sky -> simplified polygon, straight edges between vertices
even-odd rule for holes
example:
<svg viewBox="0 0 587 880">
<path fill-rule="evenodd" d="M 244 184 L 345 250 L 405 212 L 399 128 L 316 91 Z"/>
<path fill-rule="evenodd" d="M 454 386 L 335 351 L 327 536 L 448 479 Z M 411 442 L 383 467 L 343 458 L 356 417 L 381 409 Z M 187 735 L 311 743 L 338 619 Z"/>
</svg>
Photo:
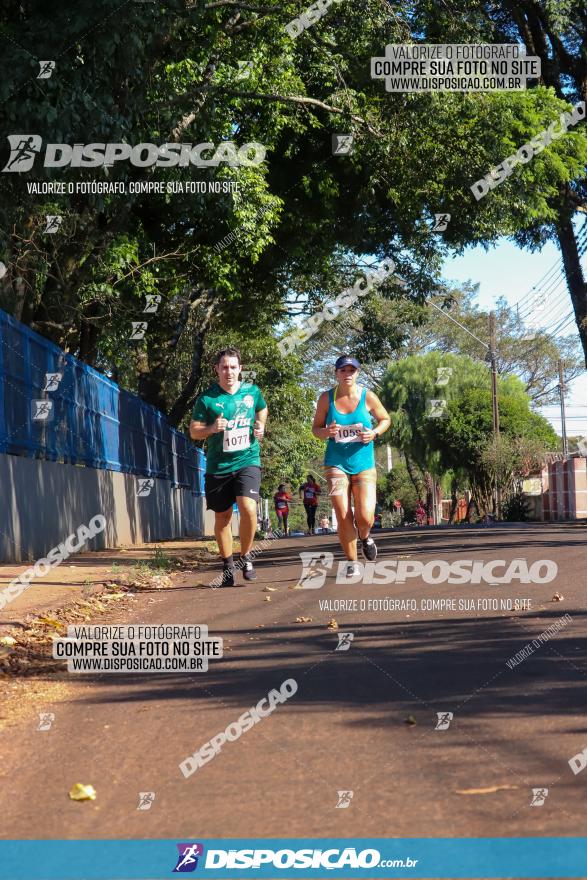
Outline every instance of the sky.
<svg viewBox="0 0 587 880">
<path fill-rule="evenodd" d="M 511 306 L 520 303 L 520 314 L 528 316 L 527 324 L 535 326 L 552 326 L 571 312 L 572 306 L 561 268 L 560 252 L 554 243 L 548 242 L 540 252 L 533 253 L 520 249 L 506 239 L 501 239 L 495 248 L 486 251 L 480 246 L 468 248 L 462 256 L 447 259 L 443 268 L 443 275 L 446 281 L 471 281 L 480 285 L 477 303 L 482 309 L 490 309 L 499 297 L 504 297 Z M 566 398 L 567 436 L 587 435 L 587 370 L 569 384 Z M 538 409 L 549 420 L 560 436 L 561 430 L 560 406 L 556 405 Z M 574 319 L 562 331 L 562 335 L 578 335 Z M 530 299 L 532 289 L 539 281 L 541 294 L 546 294 L 545 302 L 541 304 L 535 291 Z M 587 253 L 583 257 L 583 267 L 587 272 Z"/>
</svg>

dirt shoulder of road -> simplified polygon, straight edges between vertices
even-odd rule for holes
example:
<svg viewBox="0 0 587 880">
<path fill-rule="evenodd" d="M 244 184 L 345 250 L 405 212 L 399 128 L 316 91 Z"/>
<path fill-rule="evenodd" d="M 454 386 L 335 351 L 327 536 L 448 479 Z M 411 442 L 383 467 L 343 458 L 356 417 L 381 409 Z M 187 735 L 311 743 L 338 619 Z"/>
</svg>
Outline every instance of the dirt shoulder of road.
<svg viewBox="0 0 587 880">
<path fill-rule="evenodd" d="M 77 554 L 52 569 L 43 577 L 34 578 L 27 589 L 0 609 L 0 639 L 11 633 L 14 628 L 25 629 L 40 615 L 54 616 L 65 610 L 88 606 L 87 611 L 104 596 L 147 589 L 166 589 L 180 576 L 197 574 L 217 565 L 219 560 L 214 540 L 203 538 L 151 543 L 138 546 L 124 545 L 115 549 Z M 35 563 L 0 565 L 0 595 L 10 582 Z"/>
<path fill-rule="evenodd" d="M 186 579 L 195 584 L 208 569 L 217 567 L 219 559 L 214 541 L 207 539 L 160 542 L 78 554 L 53 569 L 44 577 L 36 578 L 24 592 L 0 610 L 0 698 L 4 708 L 0 718 L 0 730 L 18 721 L 28 704 L 28 697 L 40 699 L 48 693 L 55 695 L 66 687 L 53 679 L 60 666 L 51 658 L 53 637 L 66 635 L 67 624 L 81 624 L 119 608 L 131 607 L 138 594 L 163 591 Z M 33 563 L 0 566 L 0 592 L 16 577 Z"/>
</svg>

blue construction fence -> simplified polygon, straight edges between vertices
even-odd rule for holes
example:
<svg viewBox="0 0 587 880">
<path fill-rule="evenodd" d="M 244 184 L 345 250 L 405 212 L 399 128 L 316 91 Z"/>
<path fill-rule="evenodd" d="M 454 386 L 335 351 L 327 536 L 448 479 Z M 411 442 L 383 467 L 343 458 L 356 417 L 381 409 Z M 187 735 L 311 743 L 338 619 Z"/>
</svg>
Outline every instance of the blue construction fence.
<svg viewBox="0 0 587 880">
<path fill-rule="evenodd" d="M 205 455 L 188 437 L 168 424 L 164 414 L 135 395 L 124 390 L 106 376 L 67 353 L 0 309 L 0 452 L 170 480 L 174 487 L 185 487 L 202 496 L 204 492 Z"/>
</svg>

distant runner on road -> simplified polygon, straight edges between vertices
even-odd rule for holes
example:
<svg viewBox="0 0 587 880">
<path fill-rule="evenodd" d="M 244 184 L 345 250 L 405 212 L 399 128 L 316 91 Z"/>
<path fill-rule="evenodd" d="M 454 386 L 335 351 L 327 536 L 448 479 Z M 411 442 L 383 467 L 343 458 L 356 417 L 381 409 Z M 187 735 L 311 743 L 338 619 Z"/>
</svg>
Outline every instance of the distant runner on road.
<svg viewBox="0 0 587 880">
<path fill-rule="evenodd" d="M 316 534 L 315 523 L 317 507 L 318 507 L 318 495 L 321 494 L 321 487 L 316 483 L 312 474 L 308 474 L 306 482 L 300 486 L 299 493 L 299 497 L 303 499 L 303 502 L 306 513 L 308 529 L 308 533 L 312 535 Z"/>
<path fill-rule="evenodd" d="M 292 495 L 287 492 L 285 484 L 280 484 L 277 491 L 274 495 L 274 500 L 275 510 L 278 521 L 278 528 L 283 530 L 286 537 L 288 536 L 288 523 L 289 507 L 288 502 L 292 500 Z"/>
<path fill-rule="evenodd" d="M 343 354 L 335 363 L 336 387 L 322 393 L 319 398 L 311 432 L 318 438 L 328 440 L 324 464 L 333 506 L 336 514 L 339 540 L 348 562 L 347 576 L 357 575 L 357 530 L 365 559 L 372 561 L 376 559 L 377 549 L 370 532 L 373 525 L 376 500 L 376 473 L 374 449 L 374 439 L 388 430 L 391 422 L 388 414 L 378 397 L 371 391 L 356 384 L 360 365 L 355 358 Z M 354 502 L 354 521 L 351 505 L 351 495 Z M 372 427 L 372 418 L 378 423 Z"/>
<path fill-rule="evenodd" d="M 234 348 L 226 348 L 216 353 L 215 370 L 219 380 L 196 399 L 190 424 L 190 435 L 193 440 L 207 439 L 205 490 L 207 507 L 215 512 L 215 535 L 223 562 L 222 586 L 234 586 L 235 567 L 243 568 L 243 578 L 248 581 L 256 580 L 256 573 L 249 555 L 253 543 L 257 521 L 257 506 L 261 482 L 260 441 L 263 437 L 268 411 L 266 402 L 259 388 L 255 385 L 242 383 L 239 379 L 242 364 L 240 352 Z M 240 515 L 240 562 L 234 566 L 231 520 L 235 501 Z"/>
</svg>

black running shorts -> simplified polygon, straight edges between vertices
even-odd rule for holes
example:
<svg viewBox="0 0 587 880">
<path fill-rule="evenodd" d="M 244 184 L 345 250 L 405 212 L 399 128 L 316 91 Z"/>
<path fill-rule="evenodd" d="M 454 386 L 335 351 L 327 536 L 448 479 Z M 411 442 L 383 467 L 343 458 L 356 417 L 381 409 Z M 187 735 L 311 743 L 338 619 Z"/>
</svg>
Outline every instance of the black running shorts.
<svg viewBox="0 0 587 880">
<path fill-rule="evenodd" d="M 261 468 L 257 466 L 246 466 L 241 469 L 225 475 L 205 474 L 205 493 L 207 508 L 217 512 L 221 512 L 229 510 L 235 502 L 238 496 L 250 497 L 258 502 L 261 480 Z"/>
</svg>

